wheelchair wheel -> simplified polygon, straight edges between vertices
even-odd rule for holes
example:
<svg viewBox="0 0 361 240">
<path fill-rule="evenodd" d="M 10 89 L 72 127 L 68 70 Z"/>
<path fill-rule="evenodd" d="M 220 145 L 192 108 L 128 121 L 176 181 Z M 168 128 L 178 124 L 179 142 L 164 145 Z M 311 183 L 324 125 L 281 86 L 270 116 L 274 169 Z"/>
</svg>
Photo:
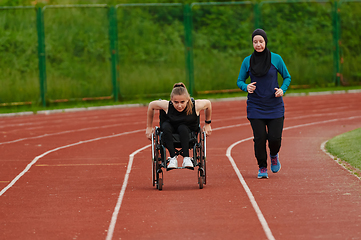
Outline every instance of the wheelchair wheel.
<svg viewBox="0 0 361 240">
<path fill-rule="evenodd" d="M 153 160 L 152 169 L 152 180 L 153 186 L 155 186 L 156 180 L 156 162 L 157 161 Z"/>
<path fill-rule="evenodd" d="M 198 180 L 199 188 L 202 189 L 203 189 L 203 185 L 207 184 L 206 183 L 206 172 L 205 145 L 204 143 L 205 139 L 205 134 L 202 132 L 199 137 L 199 140 L 198 145 L 196 151 L 197 158 L 198 164 Z"/>
<path fill-rule="evenodd" d="M 158 190 L 162 190 L 163 182 L 163 178 L 158 178 L 157 184 L 157 188 Z"/>
<path fill-rule="evenodd" d="M 203 137 L 201 141 L 202 147 L 202 162 L 204 173 L 204 184 L 206 184 L 206 175 L 207 177 L 206 172 L 206 135 L 204 131 L 203 134 L 202 132 Z"/>
<path fill-rule="evenodd" d="M 161 168 L 163 163 L 160 151 L 162 151 L 158 148 L 157 147 L 155 154 L 155 160 L 153 163 L 153 167 L 154 171 L 153 172 L 154 178 L 153 187 L 155 183 L 157 188 L 157 189 L 162 190 L 163 182 L 163 172 Z"/>
<path fill-rule="evenodd" d="M 198 171 L 198 179 L 199 189 L 203 189 L 203 187 L 205 178 L 204 174 L 202 177 L 201 171 Z"/>
<path fill-rule="evenodd" d="M 206 168 L 204 155 L 203 157 L 201 154 L 200 158 L 200 162 L 198 170 L 198 180 L 199 188 L 202 189 L 203 189 L 203 185 L 207 184 L 206 183 Z"/>
<path fill-rule="evenodd" d="M 156 186 L 157 189 L 162 190 L 163 182 L 163 172 L 162 170 L 164 154 L 164 150 L 160 144 L 159 143 L 159 136 L 157 128 L 156 130 L 152 137 L 152 156 L 153 160 L 152 167 L 152 178 L 153 186 Z"/>
</svg>

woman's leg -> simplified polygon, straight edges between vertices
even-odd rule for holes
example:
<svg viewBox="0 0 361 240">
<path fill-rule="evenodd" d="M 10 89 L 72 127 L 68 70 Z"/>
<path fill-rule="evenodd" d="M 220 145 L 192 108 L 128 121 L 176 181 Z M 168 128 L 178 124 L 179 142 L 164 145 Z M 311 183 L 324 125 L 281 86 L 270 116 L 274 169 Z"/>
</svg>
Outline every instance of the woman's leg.
<svg viewBox="0 0 361 240">
<path fill-rule="evenodd" d="M 250 122 L 253 130 L 254 140 L 253 138 L 254 144 L 254 146 L 255 156 L 257 160 L 260 169 L 261 168 L 267 168 L 267 156 L 266 145 L 267 137 L 266 124 L 266 120 L 262 119 L 249 119 Z"/>
<path fill-rule="evenodd" d="M 270 151 L 270 155 L 272 156 L 276 156 L 277 155 L 279 151 L 281 146 L 282 134 L 284 122 L 284 117 L 282 117 L 280 118 L 268 120 L 268 125 L 267 123 L 268 131 L 268 143 Z"/>
<path fill-rule="evenodd" d="M 165 146 L 168 150 L 171 158 L 175 157 L 175 150 L 172 133 L 173 133 L 174 130 L 172 126 L 169 122 L 163 122 L 162 126 L 161 127 L 162 133 L 163 131 L 162 137 L 162 141 L 163 141 Z"/>
<path fill-rule="evenodd" d="M 180 137 L 181 147 L 182 147 L 183 157 L 189 157 L 189 142 L 190 140 L 189 135 L 190 131 L 188 127 L 185 125 L 179 125 L 177 129 L 177 131 Z"/>
</svg>

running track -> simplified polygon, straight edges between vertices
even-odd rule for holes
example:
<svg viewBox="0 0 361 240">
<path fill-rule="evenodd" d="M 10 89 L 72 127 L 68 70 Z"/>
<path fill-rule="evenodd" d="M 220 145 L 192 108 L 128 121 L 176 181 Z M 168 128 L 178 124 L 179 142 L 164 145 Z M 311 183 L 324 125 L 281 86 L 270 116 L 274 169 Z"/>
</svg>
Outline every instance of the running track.
<svg viewBox="0 0 361 240">
<path fill-rule="evenodd" d="M 270 179 L 257 179 L 257 167 L 253 152 L 252 132 L 245 115 L 246 100 L 221 101 L 213 102 L 212 135 L 207 138 L 207 184 L 202 190 L 198 189 L 197 172 L 189 170 L 175 170 L 164 173 L 164 188 L 160 192 L 152 186 L 150 142 L 145 138 L 146 107 L 98 109 L 83 111 L 70 111 L 59 113 L 4 117 L 0 121 L 0 239 L 170 239 L 361 239 L 361 181 L 322 151 L 321 144 L 339 134 L 361 127 L 361 93 L 349 93 L 295 97 L 285 97 L 286 113 L 283 143 L 280 154 L 282 169 L 278 174 L 269 173 Z"/>
</svg>

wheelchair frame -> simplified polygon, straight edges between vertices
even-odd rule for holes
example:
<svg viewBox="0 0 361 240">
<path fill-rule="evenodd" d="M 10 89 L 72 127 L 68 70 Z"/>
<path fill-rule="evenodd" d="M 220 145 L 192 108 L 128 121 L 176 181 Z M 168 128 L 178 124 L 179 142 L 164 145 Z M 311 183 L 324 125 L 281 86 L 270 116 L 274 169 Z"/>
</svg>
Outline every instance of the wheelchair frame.
<svg viewBox="0 0 361 240">
<path fill-rule="evenodd" d="M 152 135 L 152 173 L 152 179 L 153 185 L 159 190 L 163 190 L 163 169 L 172 170 L 167 168 L 167 164 L 169 161 L 167 157 L 166 149 L 161 142 L 161 135 L 162 133 L 159 127 L 155 127 L 155 131 Z M 198 167 L 198 184 L 200 189 L 203 189 L 203 187 L 206 183 L 206 134 L 201 130 L 198 132 L 192 132 L 193 136 L 190 140 L 190 144 L 189 149 L 193 149 L 193 156 L 192 160 L 194 167 Z M 176 155 L 180 154 L 182 150 L 176 150 Z M 173 138 L 175 139 L 177 134 L 173 134 Z M 176 169 L 184 169 L 183 167 L 179 167 Z M 176 149 L 180 149 L 176 145 Z"/>
</svg>

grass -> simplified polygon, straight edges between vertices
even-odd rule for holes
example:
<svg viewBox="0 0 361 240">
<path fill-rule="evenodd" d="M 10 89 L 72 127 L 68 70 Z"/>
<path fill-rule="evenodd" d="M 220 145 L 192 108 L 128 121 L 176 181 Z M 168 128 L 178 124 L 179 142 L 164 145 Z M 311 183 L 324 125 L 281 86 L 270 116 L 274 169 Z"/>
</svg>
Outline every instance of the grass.
<svg viewBox="0 0 361 240">
<path fill-rule="evenodd" d="M 326 147 L 328 152 L 349 164 L 353 167 L 357 169 L 356 173 L 357 175 L 357 171 L 360 178 L 361 166 L 361 128 L 345 133 L 335 137 L 327 142 Z"/>
</svg>

